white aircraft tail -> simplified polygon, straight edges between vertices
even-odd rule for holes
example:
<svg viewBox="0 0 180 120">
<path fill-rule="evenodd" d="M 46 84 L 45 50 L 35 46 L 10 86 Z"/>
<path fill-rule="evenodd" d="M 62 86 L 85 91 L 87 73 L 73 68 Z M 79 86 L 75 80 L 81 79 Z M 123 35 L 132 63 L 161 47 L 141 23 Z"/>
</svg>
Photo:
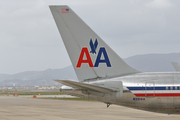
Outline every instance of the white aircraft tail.
<svg viewBox="0 0 180 120">
<path fill-rule="evenodd" d="M 171 62 L 173 66 L 177 72 L 180 72 L 180 68 L 179 64 L 175 62 Z"/>
<path fill-rule="evenodd" d="M 77 15 L 72 9 L 67 6 L 49 6 L 61 36 L 70 58 L 73 66 L 77 75 L 78 79 L 81 81 L 92 79 L 105 78 L 110 78 L 120 76 L 128 75 L 133 74 L 141 72 L 132 68 L 128 65 L 110 48 L 95 32 L 80 18 Z"/>
</svg>

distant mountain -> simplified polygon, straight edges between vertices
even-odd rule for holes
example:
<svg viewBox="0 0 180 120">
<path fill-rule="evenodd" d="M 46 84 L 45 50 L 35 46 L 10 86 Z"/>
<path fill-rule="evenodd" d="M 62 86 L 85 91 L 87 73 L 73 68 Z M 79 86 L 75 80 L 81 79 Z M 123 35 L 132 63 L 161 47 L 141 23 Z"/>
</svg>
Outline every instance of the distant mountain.
<svg viewBox="0 0 180 120">
<path fill-rule="evenodd" d="M 53 85 L 58 83 L 52 80 L 59 79 L 70 79 L 77 80 L 77 79 L 76 75 L 72 66 L 69 66 L 61 69 L 48 69 L 44 71 L 32 71 L 22 72 L 17 74 L 9 75 L 1 75 L 0 73 L 0 86 L 6 85 L 10 85 L 15 84 L 19 86 L 26 85 Z"/>
<path fill-rule="evenodd" d="M 59 79 L 65 79 L 70 80 L 68 79 L 77 80 L 77 78 L 74 70 L 72 66 L 69 66 L 61 69 L 48 69 L 44 71 L 31 71 L 23 72 L 16 74 L 10 75 L 4 74 L 0 74 L 0 86 L 8 85 L 10 86 L 13 84 L 15 84 L 19 86 L 28 85 L 49 85 L 60 84 L 52 80 Z M 125 62 L 132 67 L 138 70 L 145 72 L 166 72 L 175 71 L 175 70 L 172 65 L 171 62 L 175 62 L 180 63 L 180 53 L 171 53 L 169 54 L 152 54 L 138 55 L 134 56 L 124 59 Z"/>
<path fill-rule="evenodd" d="M 152 54 L 138 55 L 134 56 L 124 59 L 125 62 L 132 67 L 138 70 L 146 72 L 168 72 L 175 71 L 175 70 L 172 65 L 171 62 L 175 62 L 180 63 L 180 53 L 170 53 L 168 54 Z"/>
</svg>

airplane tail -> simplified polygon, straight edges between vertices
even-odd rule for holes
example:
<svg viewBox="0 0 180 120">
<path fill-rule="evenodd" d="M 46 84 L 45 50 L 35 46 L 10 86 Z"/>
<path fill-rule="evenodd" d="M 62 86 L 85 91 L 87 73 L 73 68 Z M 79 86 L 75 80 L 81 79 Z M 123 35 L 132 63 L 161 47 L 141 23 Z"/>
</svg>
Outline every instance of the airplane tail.
<svg viewBox="0 0 180 120">
<path fill-rule="evenodd" d="M 69 56 L 78 78 L 80 82 L 81 81 L 92 79 L 105 78 L 110 78 L 120 76 L 128 75 L 133 74 L 141 72 L 137 70 L 132 68 L 128 65 L 110 48 L 93 30 L 69 7 L 65 5 L 61 6 L 49 6 L 59 31 Z"/>
<path fill-rule="evenodd" d="M 179 64 L 175 62 L 171 62 L 173 66 L 177 72 L 180 72 L 180 68 Z"/>
</svg>

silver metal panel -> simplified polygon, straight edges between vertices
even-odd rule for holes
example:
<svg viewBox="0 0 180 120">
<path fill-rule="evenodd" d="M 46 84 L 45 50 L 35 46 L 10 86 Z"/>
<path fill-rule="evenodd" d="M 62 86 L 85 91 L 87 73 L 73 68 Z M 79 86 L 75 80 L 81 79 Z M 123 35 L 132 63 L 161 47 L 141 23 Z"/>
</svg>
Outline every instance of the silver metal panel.
<svg viewBox="0 0 180 120">
<path fill-rule="evenodd" d="M 145 96 L 148 97 L 154 97 L 155 95 L 155 83 L 153 82 L 145 82 Z M 151 88 L 153 89 L 152 95 L 153 94 L 152 96 L 148 96 L 147 92 L 148 94 L 148 89 L 152 89 Z"/>
<path fill-rule="evenodd" d="M 180 98 L 179 96 L 175 97 L 155 97 L 157 96 L 151 97 L 136 97 L 132 92 L 127 89 L 128 86 L 136 86 L 134 87 L 142 86 L 140 87 L 146 86 L 150 86 L 150 85 L 154 87 L 161 86 L 172 86 L 174 90 L 178 85 L 179 87 L 180 85 L 180 73 L 141 73 L 135 75 L 127 76 L 116 78 L 103 80 L 92 82 L 89 83 L 92 84 L 98 84 L 111 81 L 115 82 L 122 81 L 123 83 L 124 89 L 123 96 L 120 98 L 111 98 L 101 97 L 90 95 L 85 95 L 84 93 L 83 95 L 81 90 L 75 91 L 69 91 L 63 90 L 65 93 L 77 96 L 84 98 L 100 101 L 105 103 L 109 103 L 114 104 L 126 106 L 134 108 L 141 109 L 149 111 L 165 113 L 172 114 L 179 114 L 180 112 Z M 170 89 L 168 89 L 169 92 L 174 91 Z M 155 95 L 156 93 L 156 89 L 154 93 Z M 179 92 L 180 94 L 180 89 Z"/>
</svg>

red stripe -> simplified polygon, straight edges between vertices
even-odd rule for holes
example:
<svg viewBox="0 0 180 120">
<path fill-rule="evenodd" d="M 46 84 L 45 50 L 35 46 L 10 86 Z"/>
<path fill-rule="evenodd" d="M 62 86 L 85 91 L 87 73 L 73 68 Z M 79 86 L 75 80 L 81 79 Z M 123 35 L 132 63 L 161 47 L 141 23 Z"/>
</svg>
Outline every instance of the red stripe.
<svg viewBox="0 0 180 120">
<path fill-rule="evenodd" d="M 137 93 L 133 95 L 136 95 L 134 96 L 141 97 L 154 97 L 152 96 L 157 97 L 176 97 L 180 96 L 180 93 L 154 93 L 156 94 L 151 93 L 147 93 L 147 94 L 144 93 L 140 94 L 142 93 L 138 94 Z"/>
</svg>

